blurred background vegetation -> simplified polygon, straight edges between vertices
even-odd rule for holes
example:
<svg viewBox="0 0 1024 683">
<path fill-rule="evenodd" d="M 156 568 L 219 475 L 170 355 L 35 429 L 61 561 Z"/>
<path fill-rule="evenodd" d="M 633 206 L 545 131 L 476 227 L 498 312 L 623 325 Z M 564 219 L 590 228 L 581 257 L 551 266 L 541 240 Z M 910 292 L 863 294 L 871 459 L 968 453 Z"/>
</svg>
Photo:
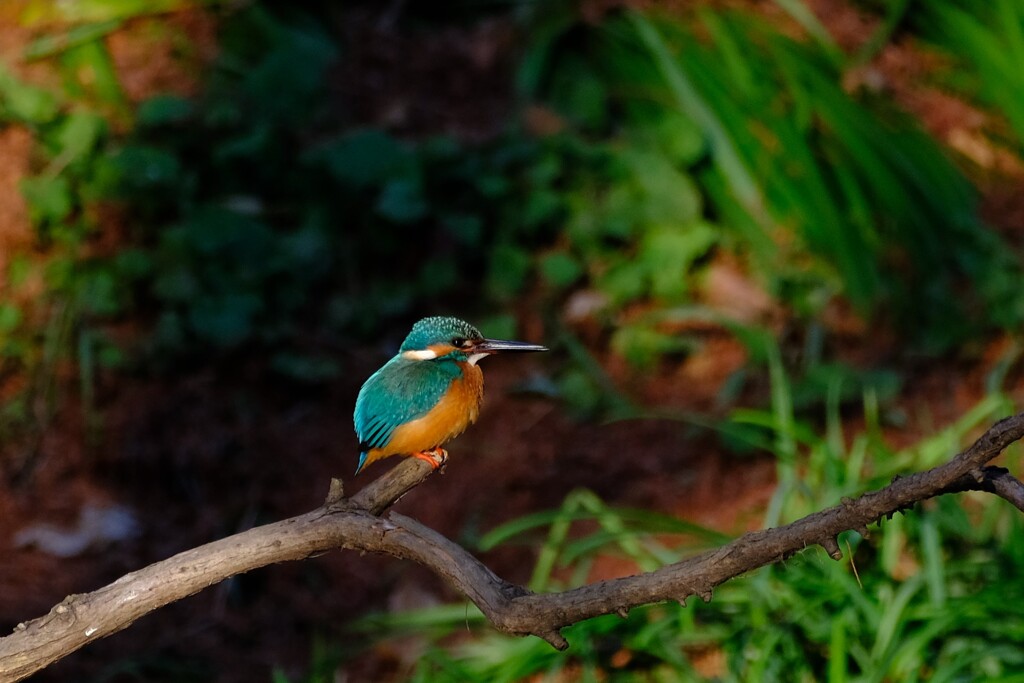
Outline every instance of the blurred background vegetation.
<svg viewBox="0 0 1024 683">
<path fill-rule="evenodd" d="M 507 431 L 472 446 L 505 451 L 507 459 L 432 483 L 413 508 L 535 590 L 551 590 L 670 562 L 757 526 L 782 524 L 908 472 L 940 463 L 1024 397 L 1018 328 L 1024 318 L 1020 242 L 1024 225 L 1024 6 L 1016 0 L 780 0 L 758 3 L 522 2 L 378 3 L 17 0 L 0 9 L 0 533 L 14 561 L 0 573 L 2 623 L 13 625 L 64 597 L 45 583 L 63 567 L 68 592 L 84 592 L 147 560 L 310 506 L 330 474 L 348 470 L 348 418 L 355 389 L 421 315 L 447 311 L 477 321 L 490 335 L 544 339 L 557 353 L 496 386 L 540 411 L 516 457 Z M 154 617 L 145 638 L 69 659 L 53 680 L 242 680 L 605 681 L 1023 681 L 1023 523 L 1001 502 L 966 496 L 934 502 L 884 523 L 869 541 L 850 533 L 840 564 L 815 550 L 722 587 L 710 604 L 655 606 L 569 628 L 570 651 L 490 634 L 478 612 L 420 575 L 336 574 L 330 565 L 236 580 L 206 602 Z M 68 525 L 88 505 L 127 504 L 135 529 L 67 559 L 15 541 L 19 531 L 42 522 Z M 484 493 L 460 508 L 437 501 L 446 485 Z M 177 641 L 154 637 L 173 617 L 192 625 Z M 345 613 L 325 614 L 309 604 L 336 590 L 355 593 L 324 603 Z M 627 442 L 603 436 L 617 424 L 634 431 Z M 537 454 L 571 448 L 584 452 L 560 461 Z M 761 492 L 750 510 L 735 488 Z M 270 625 L 294 625 L 285 639 Z M 1004 463 L 1019 474 L 1017 451 Z"/>
</svg>

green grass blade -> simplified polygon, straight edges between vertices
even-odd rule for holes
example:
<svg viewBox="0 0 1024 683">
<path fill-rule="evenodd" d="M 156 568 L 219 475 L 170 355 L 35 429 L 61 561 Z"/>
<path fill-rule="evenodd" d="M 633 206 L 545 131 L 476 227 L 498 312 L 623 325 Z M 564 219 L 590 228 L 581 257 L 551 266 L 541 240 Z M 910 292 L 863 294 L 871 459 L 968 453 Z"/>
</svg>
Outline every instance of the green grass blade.
<svg viewBox="0 0 1024 683">
<path fill-rule="evenodd" d="M 727 131 L 715 114 L 693 86 L 684 68 L 671 54 L 667 45 L 652 22 L 639 13 L 629 12 L 627 16 L 642 42 L 650 52 L 675 99 L 675 103 L 703 129 L 711 142 L 715 164 L 726 178 L 735 197 L 754 219 L 768 229 L 773 223 L 766 210 L 758 185 L 754 180 L 737 152 Z"/>
</svg>

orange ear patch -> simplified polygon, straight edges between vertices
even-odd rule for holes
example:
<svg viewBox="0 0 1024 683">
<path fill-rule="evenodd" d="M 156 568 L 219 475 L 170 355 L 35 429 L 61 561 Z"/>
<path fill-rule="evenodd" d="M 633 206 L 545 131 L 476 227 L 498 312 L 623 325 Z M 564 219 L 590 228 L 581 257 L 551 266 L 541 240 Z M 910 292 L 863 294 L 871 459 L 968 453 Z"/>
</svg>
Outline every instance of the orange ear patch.
<svg viewBox="0 0 1024 683">
<path fill-rule="evenodd" d="M 443 357 L 456 350 L 456 347 L 447 343 L 441 343 L 428 346 L 429 350 L 434 352 L 436 358 Z"/>
</svg>

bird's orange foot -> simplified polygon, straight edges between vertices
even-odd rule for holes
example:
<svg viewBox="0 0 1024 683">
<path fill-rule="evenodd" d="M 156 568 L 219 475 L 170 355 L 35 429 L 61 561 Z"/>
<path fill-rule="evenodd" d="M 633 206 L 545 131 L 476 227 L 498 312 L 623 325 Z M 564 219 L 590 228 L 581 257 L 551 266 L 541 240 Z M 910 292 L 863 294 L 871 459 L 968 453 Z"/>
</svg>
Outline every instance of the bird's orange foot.
<svg viewBox="0 0 1024 683">
<path fill-rule="evenodd" d="M 411 456 L 426 462 L 435 470 L 439 469 L 443 470 L 447 462 L 448 454 L 445 449 L 438 447 L 428 451 L 424 451 L 411 454 Z"/>
</svg>

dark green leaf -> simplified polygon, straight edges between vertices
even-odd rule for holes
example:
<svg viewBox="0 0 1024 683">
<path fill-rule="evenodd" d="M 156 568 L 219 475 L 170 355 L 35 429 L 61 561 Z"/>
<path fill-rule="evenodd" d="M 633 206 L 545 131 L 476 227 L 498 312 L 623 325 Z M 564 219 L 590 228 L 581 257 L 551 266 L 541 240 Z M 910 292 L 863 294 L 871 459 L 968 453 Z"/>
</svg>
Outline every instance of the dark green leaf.
<svg viewBox="0 0 1024 683">
<path fill-rule="evenodd" d="M 677 226 L 652 226 L 645 232 L 640 249 L 640 259 L 650 274 L 651 282 L 651 293 L 655 296 L 670 300 L 680 300 L 688 291 L 688 276 L 693 262 L 705 255 L 717 239 L 717 232 L 710 226 L 700 221 L 687 225 Z"/>
<path fill-rule="evenodd" d="M 635 324 L 621 327 L 614 332 L 611 341 L 611 348 L 637 368 L 650 368 L 661 358 L 667 354 L 688 350 L 694 348 L 694 342 L 676 335 L 664 333 L 642 324 Z"/>
<path fill-rule="evenodd" d="M 136 115 L 137 124 L 141 127 L 155 127 L 182 123 L 189 120 L 194 114 L 195 106 L 190 100 L 170 95 L 160 95 L 147 100 L 140 105 Z"/>
<path fill-rule="evenodd" d="M 112 271 L 105 269 L 97 269 L 84 276 L 80 282 L 78 291 L 79 301 L 86 313 L 98 316 L 109 316 L 118 313 L 121 309 L 118 283 Z"/>
<path fill-rule="evenodd" d="M 502 299 L 511 297 L 520 292 L 525 284 L 525 280 L 530 270 L 531 260 L 529 253 L 521 248 L 510 245 L 498 245 L 492 252 L 489 271 L 488 284 L 488 290 L 495 296 Z"/>
<path fill-rule="evenodd" d="M 647 269 L 640 263 L 632 261 L 624 261 L 612 267 L 603 276 L 598 279 L 598 285 L 600 289 L 611 297 L 616 304 L 621 305 L 641 297 L 646 293 L 648 278 Z"/>
<path fill-rule="evenodd" d="M 39 37 L 24 50 L 24 58 L 29 61 L 52 56 L 70 48 L 100 39 L 121 27 L 122 22 L 116 18 L 111 20 L 87 23 L 72 27 L 64 33 L 52 33 Z"/>
<path fill-rule="evenodd" d="M 235 347 L 250 338 L 254 332 L 254 317 L 262 307 L 260 299 L 252 294 L 240 293 L 231 293 L 219 298 L 203 297 L 194 302 L 189 310 L 188 319 L 191 329 L 203 340 L 223 348 Z"/>
<path fill-rule="evenodd" d="M 337 180 L 356 189 L 374 185 L 381 185 L 395 176 L 410 173 L 414 163 L 414 156 L 407 148 L 390 136 L 380 130 L 371 129 L 344 134 L 339 138 L 322 146 L 310 154 L 311 158 L 322 161 Z"/>
<path fill-rule="evenodd" d="M 57 115 L 59 111 L 57 98 L 53 94 L 46 90 L 26 84 L 16 78 L 0 64 L 0 116 L 14 120 L 38 125 L 52 121 Z"/>
<path fill-rule="evenodd" d="M 564 288 L 570 286 L 580 278 L 584 271 L 583 266 L 570 254 L 564 251 L 557 251 L 543 255 L 540 260 L 539 267 L 542 275 L 548 283 L 557 288 Z"/>
<path fill-rule="evenodd" d="M 419 182 L 412 178 L 400 178 L 387 182 L 383 187 L 376 203 L 376 210 L 378 214 L 387 219 L 396 223 L 410 223 L 420 220 L 427 214 L 429 207 L 423 195 Z"/>
<path fill-rule="evenodd" d="M 330 358 L 301 355 L 290 353 L 278 353 L 271 359 L 271 366 L 273 370 L 291 379 L 312 384 L 328 382 L 338 377 L 341 369 L 338 363 Z"/>
<path fill-rule="evenodd" d="M 95 149 L 106 129 L 106 121 L 99 115 L 91 112 L 80 111 L 71 114 L 64 118 L 57 130 L 55 137 L 61 156 L 70 163 L 88 155 Z"/>
<path fill-rule="evenodd" d="M 0 335 L 8 335 L 16 329 L 22 320 L 22 311 L 12 303 L 0 303 Z"/>
<path fill-rule="evenodd" d="M 460 242 L 468 246 L 475 246 L 480 244 L 483 237 L 484 227 L 483 219 L 479 215 L 462 213 L 453 213 L 442 217 L 441 221 L 446 230 Z"/>
<path fill-rule="evenodd" d="M 109 158 L 109 169 L 106 174 L 105 190 L 109 192 L 117 192 L 121 193 L 142 191 L 172 184 L 178 179 L 181 170 L 179 158 L 167 150 L 155 147 L 133 145 L 124 148 Z"/>
<path fill-rule="evenodd" d="M 31 177 L 22 179 L 20 186 L 23 195 L 27 203 L 32 221 L 37 224 L 45 224 L 58 223 L 66 218 L 71 212 L 73 203 L 70 185 L 67 179 L 63 177 Z"/>
</svg>

